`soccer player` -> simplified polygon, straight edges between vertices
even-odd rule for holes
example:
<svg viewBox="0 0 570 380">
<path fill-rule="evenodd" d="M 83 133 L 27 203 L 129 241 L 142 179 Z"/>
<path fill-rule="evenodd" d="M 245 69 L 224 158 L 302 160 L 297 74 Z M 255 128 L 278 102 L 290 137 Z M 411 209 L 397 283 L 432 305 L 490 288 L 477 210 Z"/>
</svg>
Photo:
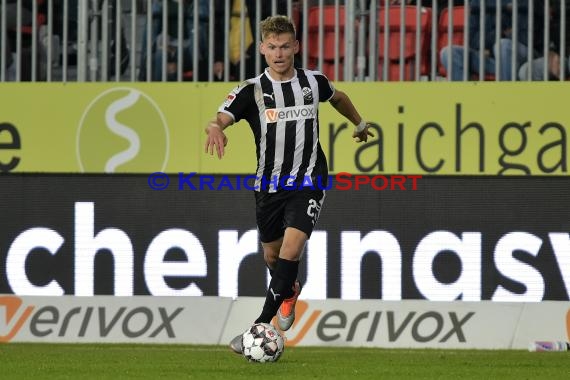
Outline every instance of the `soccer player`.
<svg viewBox="0 0 570 380">
<path fill-rule="evenodd" d="M 329 101 L 333 107 L 355 125 L 352 136 L 358 142 L 367 141 L 368 137 L 373 135 L 347 95 L 336 89 L 321 72 L 294 68 L 294 56 L 299 50 L 299 43 L 296 39 L 294 26 L 289 18 L 280 15 L 269 17 L 261 22 L 261 35 L 260 51 L 264 56 L 268 66 L 261 75 L 245 81 L 231 91 L 218 110 L 216 119 L 211 121 L 206 128 L 207 137 L 205 145 L 205 152 L 223 158 L 227 141 L 223 130 L 243 118 L 249 123 L 255 137 L 257 160 L 257 169 L 255 186 L 256 219 L 264 254 L 264 259 L 272 277 L 261 313 L 255 321 L 269 323 L 276 314 L 279 327 L 286 332 L 294 322 L 296 301 L 301 291 L 301 285 L 297 279 L 300 258 L 316 223 L 325 198 L 324 183 L 328 176 L 327 162 L 319 141 L 318 102 Z M 230 342 L 231 349 L 237 353 L 242 353 L 241 334 Z"/>
</svg>

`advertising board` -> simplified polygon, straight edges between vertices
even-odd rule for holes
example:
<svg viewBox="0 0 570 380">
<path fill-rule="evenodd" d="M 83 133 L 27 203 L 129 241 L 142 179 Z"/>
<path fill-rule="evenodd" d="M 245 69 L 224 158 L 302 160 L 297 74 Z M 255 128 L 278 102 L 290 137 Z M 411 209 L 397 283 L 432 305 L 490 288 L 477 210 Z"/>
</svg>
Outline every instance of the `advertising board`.
<svg viewBox="0 0 570 380">
<path fill-rule="evenodd" d="M 570 290 L 570 209 L 570 177 L 486 177 L 427 176 L 416 180 L 416 185 L 375 190 L 370 184 L 343 190 L 333 183 L 301 263 L 300 278 L 304 284 L 303 297 L 310 299 L 379 299 L 388 300 L 477 301 L 534 302 L 548 300 L 568 301 Z M 237 176 L 210 176 L 204 178 L 225 186 L 201 186 L 199 179 L 172 175 L 165 190 L 154 190 L 149 185 L 149 175 L 103 175 L 9 174 L 1 176 L 0 218 L 0 293 L 23 295 L 74 295 L 237 296 L 263 296 L 268 279 L 255 223 L 253 191 L 228 186 L 239 181 Z"/>
</svg>

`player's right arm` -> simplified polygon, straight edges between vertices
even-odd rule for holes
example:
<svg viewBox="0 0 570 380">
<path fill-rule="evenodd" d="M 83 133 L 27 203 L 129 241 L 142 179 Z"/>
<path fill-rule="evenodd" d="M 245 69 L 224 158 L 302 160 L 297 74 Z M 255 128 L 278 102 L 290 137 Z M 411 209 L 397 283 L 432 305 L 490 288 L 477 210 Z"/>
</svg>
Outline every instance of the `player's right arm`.
<svg viewBox="0 0 570 380">
<path fill-rule="evenodd" d="M 228 140 L 223 130 L 235 122 L 232 117 L 227 114 L 218 111 L 216 118 L 211 120 L 206 127 L 205 130 L 207 137 L 205 144 L 205 152 L 213 155 L 215 150 L 219 159 L 223 157 Z"/>
<path fill-rule="evenodd" d="M 224 133 L 224 129 L 238 121 L 250 112 L 256 106 L 254 92 L 253 94 L 254 87 L 252 82 L 244 81 L 230 92 L 223 103 L 219 108 L 216 118 L 209 122 L 206 128 L 207 137 L 205 145 L 205 151 L 213 155 L 215 151 L 220 159 L 223 157 L 227 143 L 227 138 Z"/>
</svg>

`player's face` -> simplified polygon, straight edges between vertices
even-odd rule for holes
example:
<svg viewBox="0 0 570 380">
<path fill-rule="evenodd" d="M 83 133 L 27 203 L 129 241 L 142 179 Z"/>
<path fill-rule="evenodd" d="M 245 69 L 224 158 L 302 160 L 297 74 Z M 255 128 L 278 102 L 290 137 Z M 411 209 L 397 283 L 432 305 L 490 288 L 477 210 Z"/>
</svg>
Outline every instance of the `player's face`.
<svg viewBox="0 0 570 380">
<path fill-rule="evenodd" d="M 294 57 L 299 49 L 299 43 L 291 33 L 284 33 L 282 34 L 271 34 L 265 37 L 262 42 L 260 48 L 261 52 L 264 56 L 269 67 L 270 75 L 277 80 L 287 80 L 294 76 Z"/>
</svg>

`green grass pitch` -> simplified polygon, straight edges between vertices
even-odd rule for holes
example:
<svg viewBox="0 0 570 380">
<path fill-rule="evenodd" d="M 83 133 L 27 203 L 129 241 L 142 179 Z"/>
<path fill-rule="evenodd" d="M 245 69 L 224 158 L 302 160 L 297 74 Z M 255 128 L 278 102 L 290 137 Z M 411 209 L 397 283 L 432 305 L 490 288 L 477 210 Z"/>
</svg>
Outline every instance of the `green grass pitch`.
<svg viewBox="0 0 570 380">
<path fill-rule="evenodd" d="M 554 352 L 538 353 L 519 350 L 448 350 L 349 348 L 327 347 L 299 347 L 287 348 L 279 361 L 275 363 L 249 363 L 242 357 L 231 352 L 225 347 L 215 346 L 164 345 L 90 344 L 32 344 L 12 343 L 0 345 L 0 379 L 162 379 L 267 379 L 272 378 L 305 379 L 509 379 L 570 379 L 570 352 Z"/>
</svg>

